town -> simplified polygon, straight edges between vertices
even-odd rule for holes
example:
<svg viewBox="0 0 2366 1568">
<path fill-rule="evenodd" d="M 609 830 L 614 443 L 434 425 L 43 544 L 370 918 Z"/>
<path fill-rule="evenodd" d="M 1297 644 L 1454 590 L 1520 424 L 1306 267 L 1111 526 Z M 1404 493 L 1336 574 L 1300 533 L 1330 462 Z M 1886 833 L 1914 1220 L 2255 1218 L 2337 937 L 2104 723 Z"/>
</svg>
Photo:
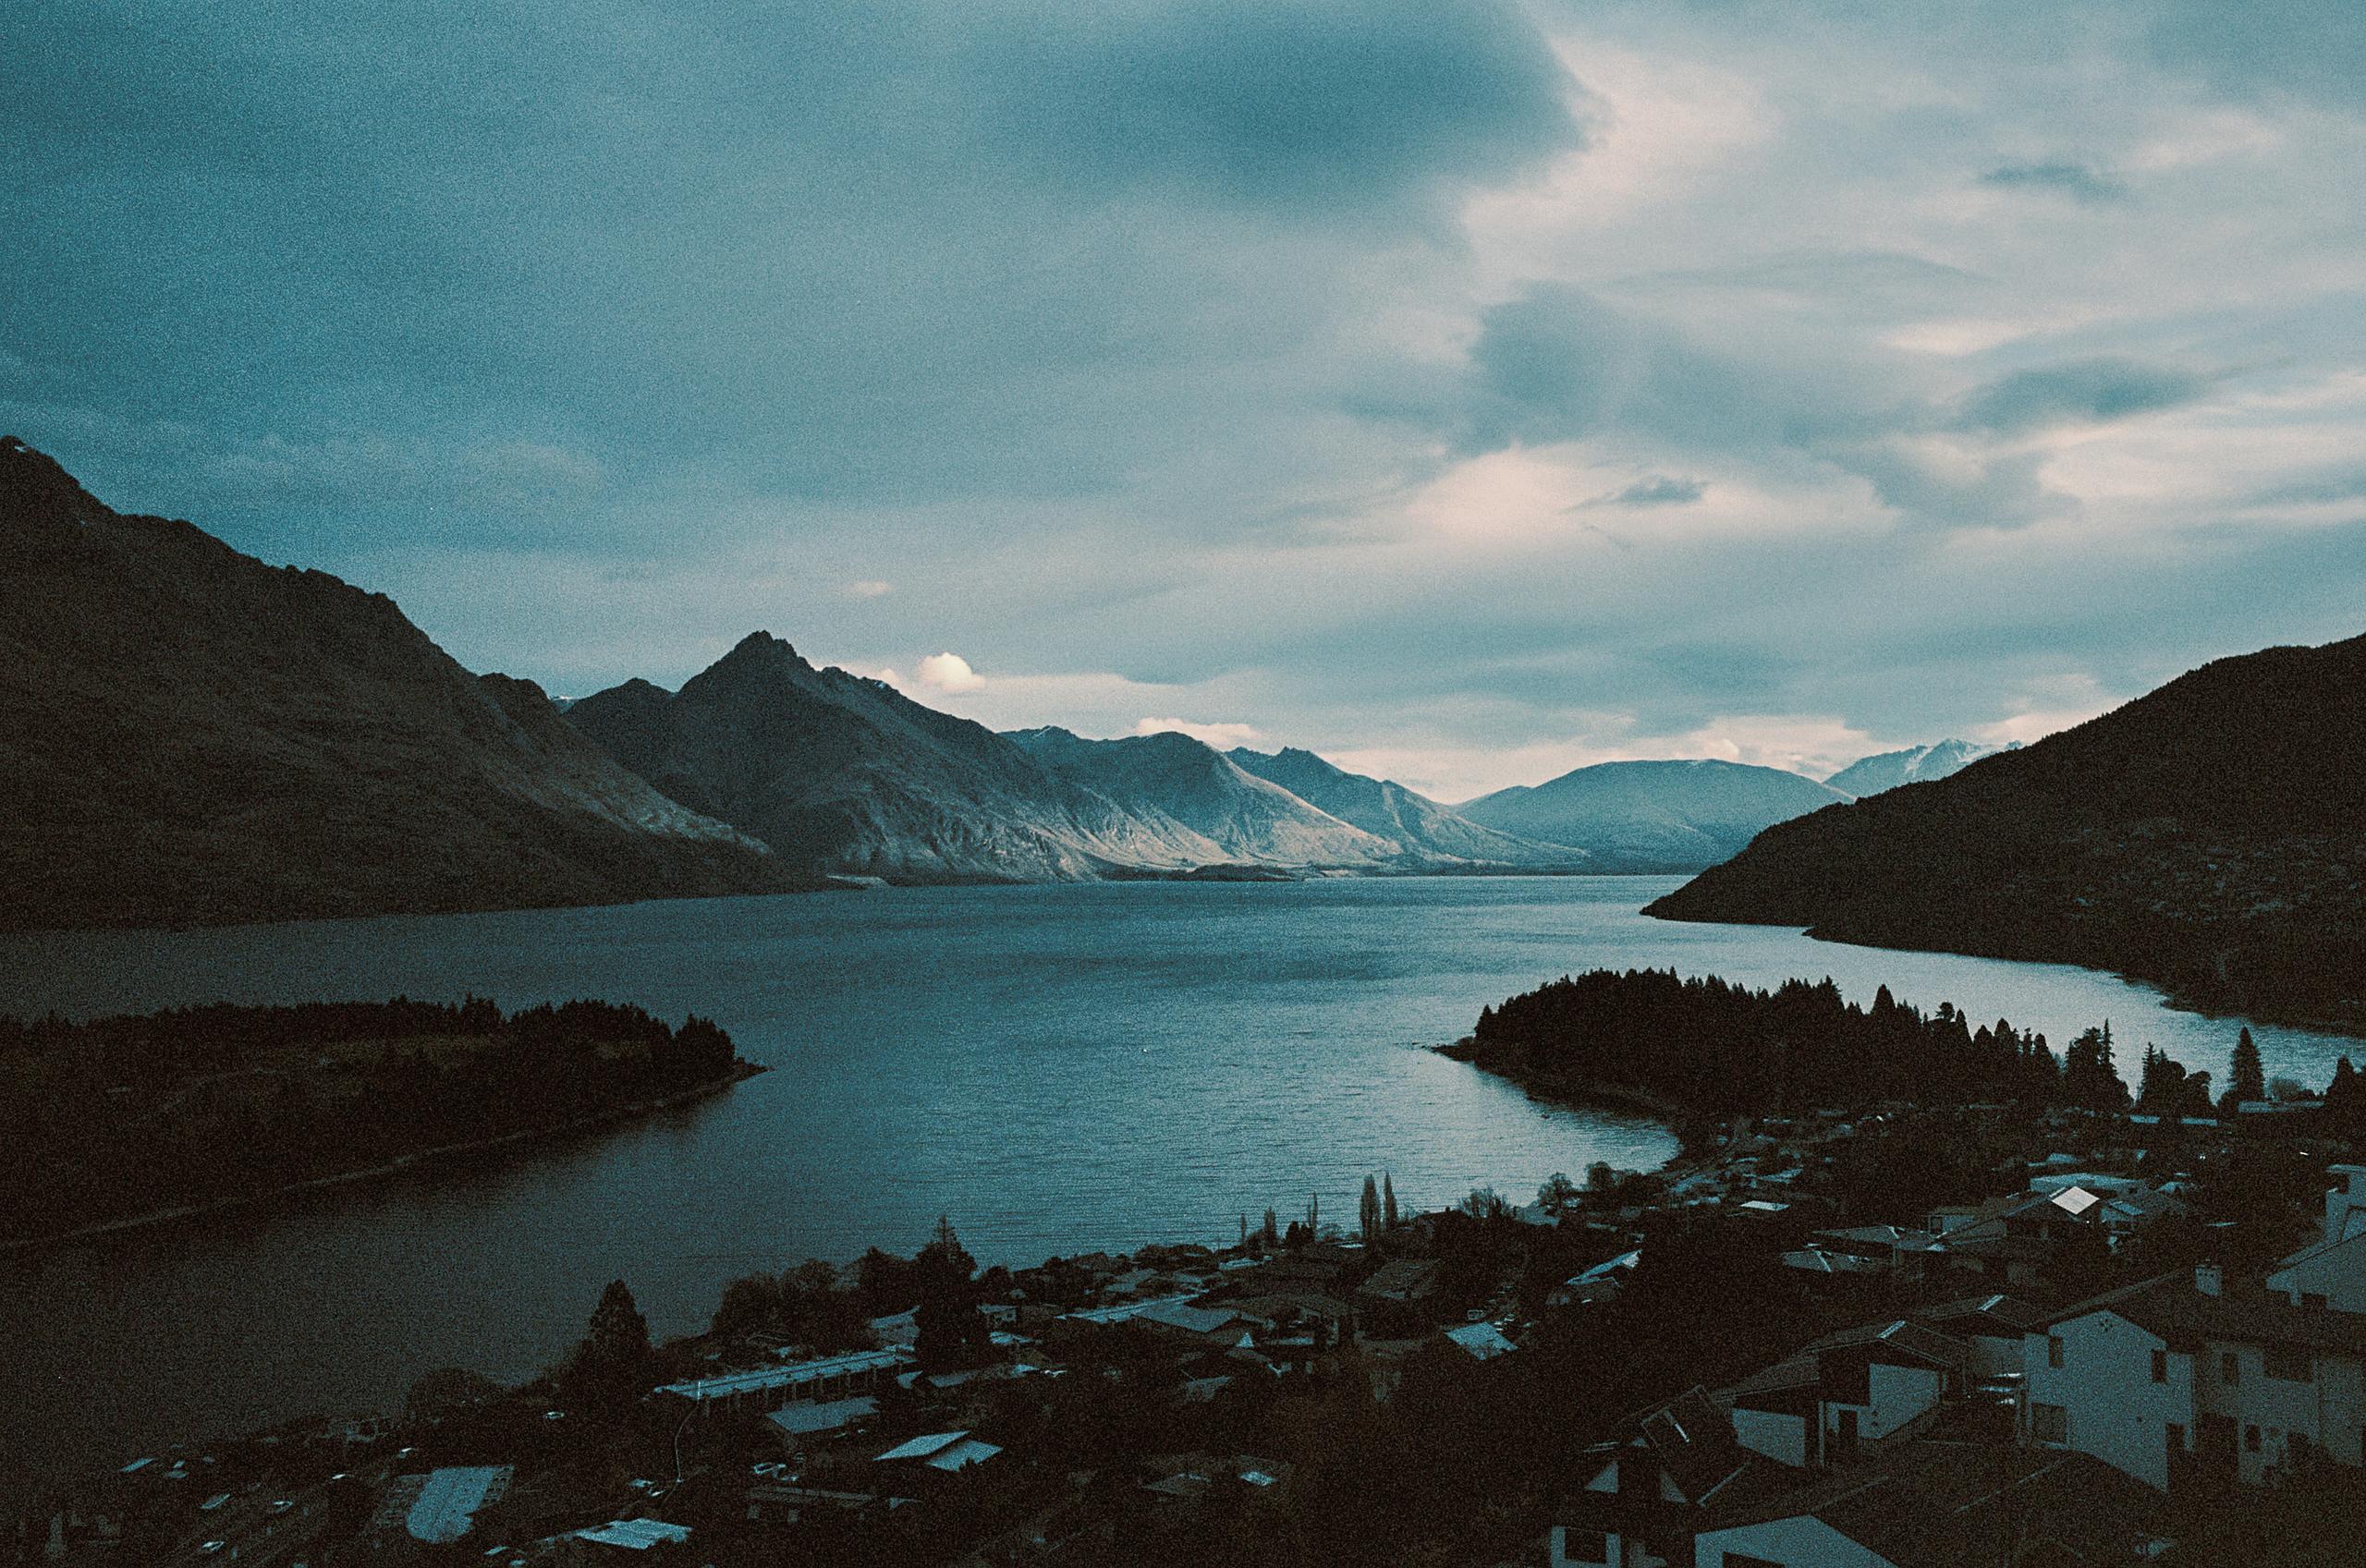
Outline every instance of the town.
<svg viewBox="0 0 2366 1568">
<path fill-rule="evenodd" d="M 1368 1181 L 1357 1214 L 1241 1215 L 1228 1246 L 1183 1245 L 980 1270 L 947 1221 L 914 1258 L 880 1253 L 732 1282 L 704 1334 L 655 1345 L 624 1281 L 609 1285 L 564 1365 L 516 1390 L 457 1370 L 421 1380 L 397 1414 L 323 1418 L 229 1442 L 145 1455 L 26 1513 L 8 1539 L 18 1561 L 50 1563 L 293 1564 L 1418 1562 L 1643 1568 L 1680 1565 L 2337 1562 L 2353 1544 L 2366 1380 L 2366 1164 L 2350 1163 L 2355 1076 L 2345 1060 L 2328 1096 L 2262 1083 L 2245 1035 L 2221 1101 L 2196 1103 L 2152 1060 L 2131 1108 L 1881 1102 L 1689 1124 L 1685 1152 L 1662 1172 L 1555 1175 L 1526 1203 L 1481 1189 L 1447 1210 L 1402 1213 L 1387 1173 Z"/>
</svg>

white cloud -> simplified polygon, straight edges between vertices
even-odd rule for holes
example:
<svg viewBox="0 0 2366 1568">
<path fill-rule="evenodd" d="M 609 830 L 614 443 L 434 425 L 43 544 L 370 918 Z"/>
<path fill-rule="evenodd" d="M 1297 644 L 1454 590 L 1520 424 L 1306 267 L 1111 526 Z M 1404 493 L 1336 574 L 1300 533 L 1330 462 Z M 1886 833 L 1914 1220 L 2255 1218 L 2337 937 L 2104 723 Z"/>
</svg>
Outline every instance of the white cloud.
<svg viewBox="0 0 2366 1568">
<path fill-rule="evenodd" d="M 850 596 L 860 599 L 873 599 L 884 596 L 894 591 L 895 584 L 875 578 L 852 581 L 846 586 L 846 590 Z"/>
<path fill-rule="evenodd" d="M 985 681 L 965 659 L 948 650 L 923 657 L 917 668 L 918 680 L 924 686 L 947 693 L 963 693 L 975 691 L 984 687 Z"/>
<path fill-rule="evenodd" d="M 1237 722 L 1196 722 L 1175 718 L 1144 717 L 1137 723 L 1134 733 L 1140 736 L 1171 732 L 1183 734 L 1219 749 L 1250 745 L 1261 738 L 1259 729 L 1248 723 Z"/>
</svg>

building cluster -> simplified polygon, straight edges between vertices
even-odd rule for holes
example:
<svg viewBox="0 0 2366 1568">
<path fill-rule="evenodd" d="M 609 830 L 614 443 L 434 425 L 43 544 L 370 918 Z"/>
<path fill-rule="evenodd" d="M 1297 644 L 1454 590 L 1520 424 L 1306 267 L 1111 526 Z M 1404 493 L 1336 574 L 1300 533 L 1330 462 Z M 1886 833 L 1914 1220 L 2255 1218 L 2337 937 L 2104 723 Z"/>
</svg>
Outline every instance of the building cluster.
<svg viewBox="0 0 2366 1568">
<path fill-rule="evenodd" d="M 1621 1419 L 1569 1391 L 1572 1467 L 1523 1514 L 1536 1529 L 1521 1568 L 1933 1568 L 2146 1561 L 2175 1550 L 2204 1500 L 2366 1466 L 2366 1166 L 2337 1165 L 2308 1246 L 2249 1272 L 2210 1262 L 2125 1280 L 2162 1231 L 2203 1234 L 2191 1185 L 2114 1147 L 2136 1124 L 2034 1127 L 2004 1192 L 1872 1221 L 1835 1200 L 1830 1171 L 1857 1137 L 1882 1135 L 1879 1112 L 1731 1129 L 1718 1154 L 1646 1179 L 1606 1173 L 1515 1210 L 1477 1193 L 1462 1212 L 1417 1216 L 1360 1241 L 1309 1228 L 1297 1242 L 1086 1255 L 1003 1273 L 948 1356 L 928 1306 L 864 1320 L 824 1350 L 756 1324 L 665 1346 L 665 1368 L 596 1422 L 543 1381 L 514 1392 L 463 1381 L 399 1418 L 320 1421 L 210 1452 L 151 1456 L 20 1526 L 16 1545 L 28 1561 L 322 1568 L 768 1562 L 798 1542 L 892 1538 L 911 1561 L 1063 1564 L 1120 1561 L 1164 1527 L 1291 1504 L 1300 1457 L 1255 1415 L 1291 1394 L 1348 1387 L 1377 1404 L 1404 1398 L 1412 1376 L 1531 1379 L 1548 1344 L 1606 1332 L 1649 1280 L 1655 1249 L 1700 1218 L 1737 1260 L 1814 1307 L 1818 1331 L 1745 1369 L 1701 1343 L 1697 1384 Z"/>
<path fill-rule="evenodd" d="M 2182 1525 L 2242 1492 L 2360 1472 L 2366 1466 L 2366 1166 L 2336 1164 L 2315 1238 L 2263 1273 L 2241 1278 L 2212 1263 L 2150 1277 L 2063 1307 L 2043 1307 L 2004 1290 L 1945 1300 L 1822 1336 L 1728 1387 L 1694 1389 L 1635 1416 L 1590 1453 L 1581 1482 L 1559 1505 L 1544 1548 L 1549 1568 L 1909 1568 L 2149 1561 L 2172 1548 Z M 2018 1197 L 1933 1216 L 1927 1232 L 1859 1228 L 1817 1232 L 1811 1250 L 1917 1281 L 1952 1267 L 1949 1239 L 1965 1234 L 2032 1245 L 1986 1256 L 2039 1282 L 2067 1226 L 2093 1225 L 2121 1234 L 2177 1210 L 2145 1189 L 2080 1174 L 2048 1180 Z"/>
</svg>

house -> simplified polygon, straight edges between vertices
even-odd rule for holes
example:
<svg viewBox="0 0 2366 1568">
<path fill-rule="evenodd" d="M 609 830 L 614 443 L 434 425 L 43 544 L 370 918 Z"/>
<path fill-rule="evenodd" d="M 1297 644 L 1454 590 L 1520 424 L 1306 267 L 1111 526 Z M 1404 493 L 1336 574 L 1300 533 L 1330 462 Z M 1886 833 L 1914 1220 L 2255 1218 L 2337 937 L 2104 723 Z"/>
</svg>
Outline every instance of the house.
<svg viewBox="0 0 2366 1568">
<path fill-rule="evenodd" d="M 1610 1300 L 1620 1292 L 1627 1278 L 1640 1264 L 1642 1254 L 1640 1248 L 1623 1252 L 1568 1279 L 1548 1296 L 1548 1305 L 1557 1307 Z"/>
<path fill-rule="evenodd" d="M 1406 1258 L 1391 1261 L 1374 1271 L 1357 1291 L 1355 1301 L 1360 1331 L 1370 1337 L 1407 1337 L 1420 1333 L 1434 1320 L 1438 1266 L 1429 1259 Z"/>
<path fill-rule="evenodd" d="M 2260 1484 L 2320 1458 L 2356 1467 L 2361 1464 L 2360 1425 L 2366 1421 L 2366 1313 L 2333 1309 L 2330 1291 L 2297 1304 L 2293 1294 L 2226 1281 L 2219 1268 L 2206 1266 L 2128 1286 L 2055 1313 L 2024 1342 L 2028 1434 L 2036 1443 L 2093 1454 L 2158 1490 L 2195 1485 Z M 2305 1257 L 2278 1272 L 2290 1281 L 2312 1260 Z M 2313 1259 L 2327 1264 L 2348 1249 L 2341 1245 Z"/>
<path fill-rule="evenodd" d="M 1863 1447 L 1921 1427 L 1949 1400 L 1962 1396 L 1974 1355 L 1970 1345 L 1960 1340 L 1903 1319 L 1845 1330 L 1814 1342 L 1791 1357 L 1746 1380 L 1719 1397 L 1730 1409 L 1730 1423 L 1737 1440 L 1743 1448 L 1793 1468 L 1822 1468 L 1856 1455 Z"/>
<path fill-rule="evenodd" d="M 1473 1358 L 1483 1361 L 1514 1352 L 1518 1347 L 1494 1323 L 1478 1321 L 1444 1330 L 1444 1337 Z"/>
<path fill-rule="evenodd" d="M 1133 1319 L 1172 1340 L 1202 1348 L 1228 1349 L 1248 1343 L 1252 1331 L 1264 1325 L 1229 1307 L 1199 1307 L 1185 1301 L 1169 1299 L 1153 1304 Z"/>
<path fill-rule="evenodd" d="M 2043 1321 L 2046 1313 L 2031 1304 L 2006 1294 L 1991 1294 L 1963 1298 L 1922 1309 L 1913 1314 L 1915 1321 L 1963 1342 L 1971 1349 L 1969 1375 L 1985 1380 L 2022 1372 L 2025 1337 Z"/>
<path fill-rule="evenodd" d="M 2070 1564 L 2145 1561 L 2173 1544 L 2161 1534 L 2166 1504 L 2157 1495 L 2090 1456 L 2004 1445 L 1914 1442 L 1864 1466 L 1750 1506 L 1719 1510 L 1695 1535 L 1691 1562 L 1699 1568 L 1967 1568 L 1979 1564 Z"/>
<path fill-rule="evenodd" d="M 1804 1247 L 1783 1253 L 1783 1262 L 1788 1267 L 1817 1274 L 1885 1274 L 1912 1279 L 1921 1277 L 1926 1260 L 1938 1250 L 1938 1238 L 1933 1233 L 1886 1224 L 1818 1230 L 1811 1234 Z"/>
<path fill-rule="evenodd" d="M 909 1465 L 953 1474 L 990 1459 L 1003 1452 L 999 1446 L 973 1439 L 966 1429 L 919 1436 L 875 1456 L 873 1463 Z"/>
<path fill-rule="evenodd" d="M 2314 1243 L 2284 1259 L 2265 1282 L 2270 1290 L 2285 1295 L 2292 1305 L 2347 1312 L 2366 1312 L 2366 1245 L 2358 1245 L 2366 1234 L 2366 1166 L 2344 1164 L 2329 1168 L 2342 1183 L 2327 1192 L 2319 1237 Z"/>
<path fill-rule="evenodd" d="M 864 1395 L 826 1402 L 801 1402 L 786 1405 L 764 1417 L 776 1435 L 792 1450 L 801 1447 L 805 1439 L 837 1432 L 875 1416 L 878 1406 L 874 1396 Z"/>
<path fill-rule="evenodd" d="M 1698 1388 L 1630 1421 L 1625 1440 L 1599 1445 L 1586 1456 L 1592 1472 L 1583 1489 L 1564 1502 L 1546 1539 L 1549 1568 L 1647 1568 L 1692 1561 L 1693 1538 L 1716 1504 L 1757 1499 L 1790 1489 L 1800 1474 L 1744 1448 L 1725 1414 Z"/>
<path fill-rule="evenodd" d="M 616 1521 L 598 1526 L 574 1532 L 575 1538 L 599 1545 L 634 1551 L 645 1551 L 654 1547 L 678 1545 L 689 1540 L 692 1533 L 688 1527 L 643 1517 Z"/>
<path fill-rule="evenodd" d="M 913 1357 L 908 1349 L 890 1347 L 727 1374 L 660 1387 L 655 1392 L 686 1401 L 702 1410 L 713 1409 L 727 1413 L 771 1411 L 798 1401 L 831 1401 L 875 1391 L 884 1376 L 912 1365 Z"/>
</svg>

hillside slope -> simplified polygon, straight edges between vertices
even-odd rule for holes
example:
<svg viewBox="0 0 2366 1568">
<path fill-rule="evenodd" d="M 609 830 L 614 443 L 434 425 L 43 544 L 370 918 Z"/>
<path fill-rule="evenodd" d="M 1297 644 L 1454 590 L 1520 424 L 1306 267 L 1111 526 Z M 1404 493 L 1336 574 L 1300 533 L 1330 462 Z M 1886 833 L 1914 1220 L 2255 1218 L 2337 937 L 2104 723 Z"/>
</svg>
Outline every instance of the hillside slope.
<svg viewBox="0 0 2366 1568">
<path fill-rule="evenodd" d="M 1772 829 L 1744 854 L 1653 904 L 1648 912 L 1672 918 L 1790 924 L 1837 940 L 2098 966 L 2155 982 L 2191 1005 L 2366 1028 L 2366 637 L 2317 648 L 2280 648 L 2212 662 L 2111 713 L 1935 783 L 1881 795 Z"/>
<path fill-rule="evenodd" d="M 1581 768 L 1539 785 L 1508 788 L 1455 807 L 1461 818 L 1506 833 L 1586 850 L 1599 869 L 1692 870 L 1714 864 L 1738 852 L 1769 825 L 1848 799 L 1841 791 L 1794 773 L 1769 768 L 1709 760 L 1610 762 Z"/>
<path fill-rule="evenodd" d="M 0 796 L 11 804 L 0 839 L 0 925 L 10 929 L 212 923 L 292 918 L 563 905 L 774 889 L 796 884 L 760 845 L 666 798 L 575 735 L 531 683 L 470 674 L 404 617 L 392 602 L 320 572 L 270 568 L 185 522 L 115 514 L 46 456 L 12 439 L 0 442 L 0 549 L 8 577 L 0 597 Z"/>
</svg>

